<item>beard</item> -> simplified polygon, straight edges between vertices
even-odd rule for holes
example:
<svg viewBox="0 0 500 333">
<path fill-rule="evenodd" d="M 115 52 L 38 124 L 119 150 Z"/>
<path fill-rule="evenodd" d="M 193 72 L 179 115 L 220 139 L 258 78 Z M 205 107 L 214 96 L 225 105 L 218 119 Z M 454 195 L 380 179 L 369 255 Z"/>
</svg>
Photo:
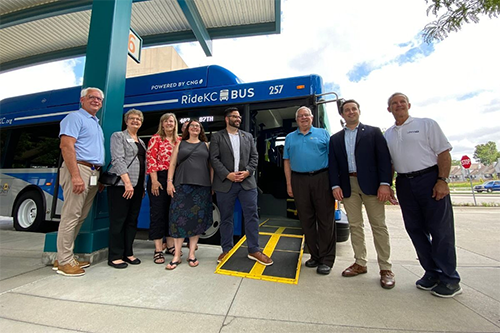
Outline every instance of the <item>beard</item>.
<svg viewBox="0 0 500 333">
<path fill-rule="evenodd" d="M 236 121 L 231 118 L 229 120 L 229 125 L 233 127 L 238 128 L 240 127 L 241 121 L 237 120 Z"/>
</svg>

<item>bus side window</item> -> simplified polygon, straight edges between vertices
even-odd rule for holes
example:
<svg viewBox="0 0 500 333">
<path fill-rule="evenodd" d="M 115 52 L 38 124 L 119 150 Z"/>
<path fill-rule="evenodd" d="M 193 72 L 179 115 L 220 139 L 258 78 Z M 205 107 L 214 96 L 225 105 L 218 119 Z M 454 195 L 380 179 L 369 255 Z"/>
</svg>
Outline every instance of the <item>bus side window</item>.
<svg viewBox="0 0 500 333">
<path fill-rule="evenodd" d="M 48 168 L 57 167 L 58 159 L 60 154 L 58 132 L 59 134 L 59 126 L 57 123 L 40 126 L 2 131 L 2 168 Z"/>
</svg>

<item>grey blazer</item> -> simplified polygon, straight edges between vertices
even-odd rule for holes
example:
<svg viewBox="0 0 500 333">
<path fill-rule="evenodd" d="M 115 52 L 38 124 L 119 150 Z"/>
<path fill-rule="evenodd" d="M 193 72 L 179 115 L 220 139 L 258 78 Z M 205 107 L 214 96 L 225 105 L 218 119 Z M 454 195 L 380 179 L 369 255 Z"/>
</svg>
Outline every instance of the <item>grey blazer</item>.
<svg viewBox="0 0 500 333">
<path fill-rule="evenodd" d="M 140 166 L 139 160 L 136 156 L 138 151 L 137 145 L 129 134 L 127 130 L 112 133 L 110 142 L 111 162 L 112 166 L 109 171 L 118 175 L 128 173 L 132 186 L 136 186 L 139 178 Z M 146 151 L 147 149 L 144 142 L 139 138 L 140 143 Z M 117 186 L 124 186 L 124 182 L 120 179 Z M 146 166 L 144 166 L 144 171 L 146 171 Z M 127 167 L 130 163 L 130 166 L 127 170 Z M 134 159 L 131 164 L 132 159 Z"/>
<path fill-rule="evenodd" d="M 214 177 L 212 187 L 213 190 L 226 193 L 231 189 L 232 182 L 226 178 L 229 173 L 234 171 L 234 157 L 231 142 L 227 130 L 224 129 L 212 135 L 210 143 L 210 156 L 211 164 L 214 170 Z M 245 190 L 256 188 L 255 171 L 258 164 L 258 153 L 251 134 L 242 130 L 238 130 L 240 138 L 240 159 L 239 166 L 237 171 L 243 171 L 248 170 L 251 174 L 241 184 Z"/>
</svg>

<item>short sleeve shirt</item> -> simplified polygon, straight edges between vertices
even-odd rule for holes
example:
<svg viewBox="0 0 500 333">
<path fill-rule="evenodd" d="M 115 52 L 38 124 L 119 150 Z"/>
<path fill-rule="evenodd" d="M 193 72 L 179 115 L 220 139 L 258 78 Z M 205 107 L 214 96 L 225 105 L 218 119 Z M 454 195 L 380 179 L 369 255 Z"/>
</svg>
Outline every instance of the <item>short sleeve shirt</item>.
<svg viewBox="0 0 500 333">
<path fill-rule="evenodd" d="M 453 149 L 437 122 L 428 118 L 416 118 L 410 117 L 400 126 L 394 125 L 385 132 L 385 136 L 395 170 L 399 173 L 408 173 L 421 170 L 433 166 L 437 164 L 437 156 L 444 151 Z"/>
<path fill-rule="evenodd" d="M 320 170 L 328 167 L 328 157 L 330 134 L 324 129 L 316 128 L 312 126 L 307 134 L 302 134 L 299 129 L 286 135 L 283 159 L 290 159 L 290 164 L 292 171 L 299 172 L 311 172 Z"/>
<path fill-rule="evenodd" d="M 105 161 L 104 138 L 103 132 L 101 127 L 99 124 L 99 119 L 81 108 L 78 111 L 72 112 L 63 119 L 60 124 L 60 129 L 59 138 L 63 135 L 69 136 L 76 139 L 75 145 L 76 161 L 84 161 L 99 166 L 104 165 Z"/>
<path fill-rule="evenodd" d="M 148 174 L 169 169 L 171 157 L 175 146 L 181 141 L 181 137 L 178 137 L 178 139 L 173 145 L 168 139 L 162 140 L 160 135 L 156 134 L 151 137 L 148 144 L 147 157 L 147 174 Z"/>
</svg>

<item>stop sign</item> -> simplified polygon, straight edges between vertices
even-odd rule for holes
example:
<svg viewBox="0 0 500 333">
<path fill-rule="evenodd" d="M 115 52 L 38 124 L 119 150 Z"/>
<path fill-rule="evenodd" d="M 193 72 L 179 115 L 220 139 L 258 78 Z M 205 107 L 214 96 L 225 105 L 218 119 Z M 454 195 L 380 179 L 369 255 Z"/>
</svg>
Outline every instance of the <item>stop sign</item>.
<svg viewBox="0 0 500 333">
<path fill-rule="evenodd" d="M 470 168 L 471 164 L 471 162 L 470 158 L 466 155 L 464 155 L 461 159 L 461 163 L 464 168 L 466 169 Z"/>
</svg>

